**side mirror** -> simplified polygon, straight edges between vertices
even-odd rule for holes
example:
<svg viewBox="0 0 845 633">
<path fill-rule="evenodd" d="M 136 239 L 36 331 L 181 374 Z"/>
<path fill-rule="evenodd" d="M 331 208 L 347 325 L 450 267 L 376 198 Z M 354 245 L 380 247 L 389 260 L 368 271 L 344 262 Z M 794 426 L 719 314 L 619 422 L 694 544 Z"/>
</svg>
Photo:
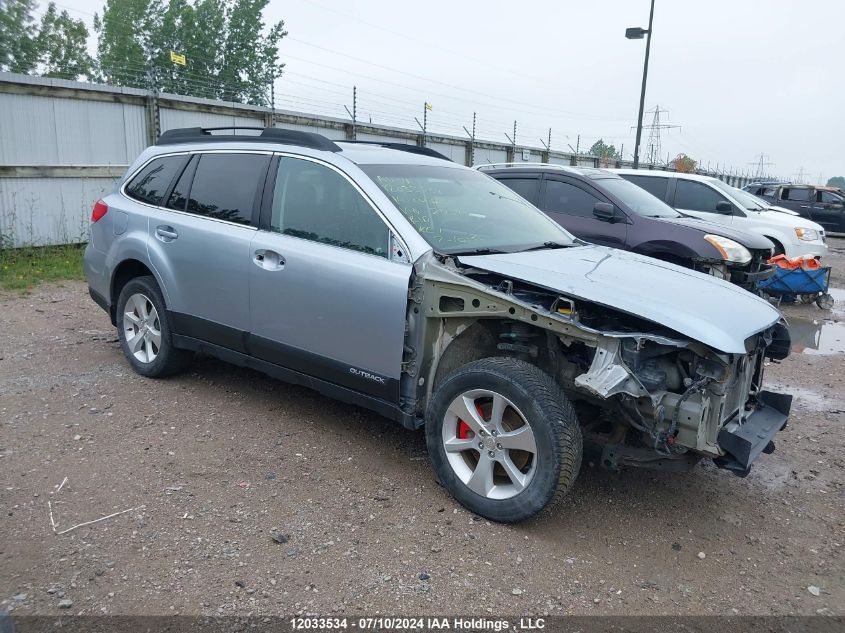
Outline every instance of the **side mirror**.
<svg viewBox="0 0 845 633">
<path fill-rule="evenodd" d="M 719 201 L 716 205 L 716 212 L 722 214 L 729 215 L 733 214 L 733 207 L 730 202 L 724 201 Z"/>
<path fill-rule="evenodd" d="M 593 214 L 598 220 L 612 223 L 620 219 L 616 213 L 616 210 L 613 204 L 602 202 L 595 202 L 593 210 Z"/>
</svg>

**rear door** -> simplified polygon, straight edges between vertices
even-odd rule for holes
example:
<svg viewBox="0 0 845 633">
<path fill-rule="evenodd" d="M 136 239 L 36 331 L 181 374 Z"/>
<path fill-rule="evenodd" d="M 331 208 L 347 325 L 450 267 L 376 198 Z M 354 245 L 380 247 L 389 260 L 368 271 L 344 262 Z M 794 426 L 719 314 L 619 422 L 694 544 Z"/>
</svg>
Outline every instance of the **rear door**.
<svg viewBox="0 0 845 633">
<path fill-rule="evenodd" d="M 217 151 L 195 153 L 169 193 L 164 206 L 149 213 L 148 249 L 151 262 L 166 287 L 175 332 L 246 353 L 246 337 L 249 327 L 249 295 L 250 245 L 256 231 L 259 201 L 272 153 Z"/>
<path fill-rule="evenodd" d="M 250 346 L 253 354 L 262 359 L 398 404 L 409 283 L 412 267 L 405 259 L 406 248 L 397 239 L 368 197 L 341 170 L 315 159 L 284 155 L 275 158 L 265 195 L 270 203 L 263 206 L 261 228 L 254 236 L 248 258 L 251 317 Z"/>
<path fill-rule="evenodd" d="M 842 196 L 827 190 L 815 190 L 815 200 L 812 207 L 812 220 L 820 224 L 828 232 L 841 232 L 845 231 L 845 205 Z"/>
<path fill-rule="evenodd" d="M 622 221 L 612 222 L 599 220 L 593 213 L 595 203 L 600 202 L 613 204 L 610 200 L 598 191 L 586 184 L 565 176 L 546 174 L 543 179 L 540 208 L 562 226 L 578 237 L 591 243 L 624 249 L 627 243 L 627 216 L 616 206 L 616 210 Z"/>
</svg>

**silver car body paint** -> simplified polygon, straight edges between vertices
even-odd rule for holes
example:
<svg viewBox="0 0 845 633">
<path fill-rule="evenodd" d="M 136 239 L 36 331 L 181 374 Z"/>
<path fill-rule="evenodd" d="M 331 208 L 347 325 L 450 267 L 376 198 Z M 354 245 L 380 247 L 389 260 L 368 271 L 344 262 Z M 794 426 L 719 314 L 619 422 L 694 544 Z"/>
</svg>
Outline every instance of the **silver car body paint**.
<svg viewBox="0 0 845 633">
<path fill-rule="evenodd" d="M 768 303 L 725 281 L 632 253 L 588 245 L 497 255 L 460 256 L 456 259 L 438 256 L 393 203 L 358 165 L 399 163 L 467 169 L 438 159 L 381 147 L 340 143 L 341 153 L 278 144 L 229 141 L 158 146 L 146 149 L 128 171 L 118 188 L 103 199 L 111 211 L 93 225 L 84 265 L 90 288 L 104 307 L 114 307 L 113 278 L 121 262 L 138 261 L 153 272 L 169 311 L 186 315 L 212 328 L 222 326 L 242 335 L 242 354 L 248 356 L 260 348 L 278 355 L 280 365 L 290 358 L 299 363 L 293 370 L 320 378 L 319 372 L 308 373 L 315 357 L 333 363 L 328 382 L 391 402 L 409 427 L 417 424 L 436 380 L 443 352 L 476 321 L 491 319 L 532 324 L 542 318 L 551 342 L 581 342 L 608 355 L 609 360 L 595 358 L 589 370 L 570 376 L 570 386 L 606 398 L 615 393 L 643 399 L 636 405 L 649 420 L 659 420 L 658 409 L 682 413 L 678 441 L 704 455 L 721 455 L 716 437 L 728 414 L 736 410 L 740 423 L 750 412 L 743 408 L 755 377 L 762 377 L 761 335 L 755 338 L 753 351 L 746 350 L 746 340 L 780 322 L 781 314 Z M 319 162 L 340 173 L 355 186 L 385 223 L 402 257 L 387 258 L 139 202 L 125 194 L 122 186 L 150 160 L 160 155 L 206 152 L 258 152 Z M 711 385 L 699 394 L 646 390 L 635 371 L 623 358 L 621 337 L 664 351 L 680 349 L 715 362 L 736 378 L 729 389 Z M 661 332 L 598 331 L 545 307 L 538 307 L 467 275 L 474 269 L 541 288 L 576 301 L 583 301 L 640 317 L 669 329 Z M 438 302 L 438 293 L 467 298 L 459 314 Z M 258 252 L 269 255 L 262 263 L 255 259 Z M 347 391 L 334 397 L 349 398 Z"/>
<path fill-rule="evenodd" d="M 467 265 L 542 286 L 571 297 L 587 300 L 659 323 L 693 339 L 726 353 L 745 354 L 745 339 L 776 323 L 781 317 L 780 313 L 768 302 L 732 284 L 709 275 L 633 253 L 599 246 L 583 246 L 563 249 L 509 254 L 461 257 L 460 261 Z"/>
</svg>

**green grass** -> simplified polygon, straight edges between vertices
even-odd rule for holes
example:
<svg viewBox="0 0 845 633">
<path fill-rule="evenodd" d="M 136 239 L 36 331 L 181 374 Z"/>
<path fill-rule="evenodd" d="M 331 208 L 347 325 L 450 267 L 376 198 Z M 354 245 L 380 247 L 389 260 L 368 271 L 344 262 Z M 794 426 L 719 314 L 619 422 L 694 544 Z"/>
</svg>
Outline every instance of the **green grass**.
<svg viewBox="0 0 845 633">
<path fill-rule="evenodd" d="M 13 248 L 0 248 L 0 288 L 25 293 L 40 283 L 64 280 L 83 280 L 83 259 L 84 245 L 63 245 L 59 246 Z"/>
</svg>

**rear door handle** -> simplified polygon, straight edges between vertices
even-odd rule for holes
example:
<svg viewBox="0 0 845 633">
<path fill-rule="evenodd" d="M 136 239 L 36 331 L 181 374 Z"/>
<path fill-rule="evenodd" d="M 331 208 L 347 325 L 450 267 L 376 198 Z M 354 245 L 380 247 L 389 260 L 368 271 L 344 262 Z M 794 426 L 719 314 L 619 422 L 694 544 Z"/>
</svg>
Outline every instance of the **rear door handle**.
<svg viewBox="0 0 845 633">
<path fill-rule="evenodd" d="M 261 268 L 270 271 L 274 271 L 283 270 L 285 265 L 285 260 L 283 256 L 276 252 L 271 250 L 260 249 L 255 251 L 253 257 L 253 263 L 254 263 Z"/>
<path fill-rule="evenodd" d="M 158 225 L 155 232 L 157 238 L 161 240 L 166 242 L 174 240 L 178 238 L 178 234 L 172 227 L 164 225 Z"/>
</svg>

